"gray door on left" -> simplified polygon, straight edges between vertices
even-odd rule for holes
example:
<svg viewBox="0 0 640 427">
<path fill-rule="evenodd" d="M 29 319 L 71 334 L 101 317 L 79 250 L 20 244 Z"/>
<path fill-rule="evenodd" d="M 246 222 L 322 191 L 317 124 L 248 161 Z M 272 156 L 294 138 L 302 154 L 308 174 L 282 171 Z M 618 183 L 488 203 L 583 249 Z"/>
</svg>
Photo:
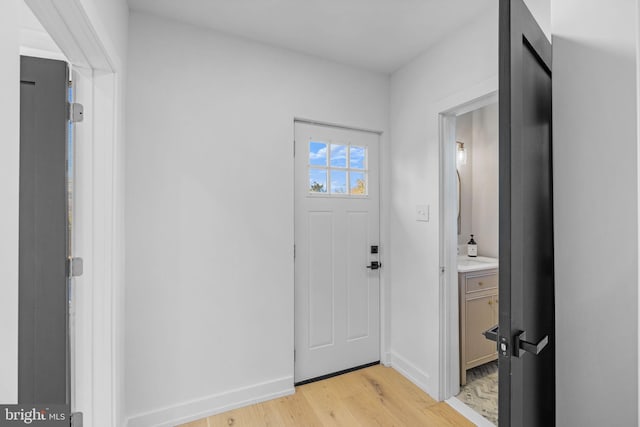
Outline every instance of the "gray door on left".
<svg viewBox="0 0 640 427">
<path fill-rule="evenodd" d="M 19 310 L 18 399 L 21 404 L 36 403 L 69 404 L 68 295 L 66 267 L 68 228 L 66 174 L 68 68 L 66 62 L 21 56 L 20 97 L 20 173 L 19 228 Z"/>
</svg>

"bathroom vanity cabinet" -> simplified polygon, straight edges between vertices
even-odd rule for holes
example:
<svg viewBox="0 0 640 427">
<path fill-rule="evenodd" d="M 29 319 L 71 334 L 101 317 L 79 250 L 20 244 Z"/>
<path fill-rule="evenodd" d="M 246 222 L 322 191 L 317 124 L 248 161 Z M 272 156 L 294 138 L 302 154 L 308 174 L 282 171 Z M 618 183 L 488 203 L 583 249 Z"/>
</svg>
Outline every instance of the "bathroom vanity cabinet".
<svg viewBox="0 0 640 427">
<path fill-rule="evenodd" d="M 460 352 L 460 385 L 466 384 L 466 371 L 472 368 L 497 359 L 496 343 L 486 339 L 482 333 L 498 324 L 498 269 L 492 269 L 481 270 L 458 273 L 459 292 Z"/>
</svg>

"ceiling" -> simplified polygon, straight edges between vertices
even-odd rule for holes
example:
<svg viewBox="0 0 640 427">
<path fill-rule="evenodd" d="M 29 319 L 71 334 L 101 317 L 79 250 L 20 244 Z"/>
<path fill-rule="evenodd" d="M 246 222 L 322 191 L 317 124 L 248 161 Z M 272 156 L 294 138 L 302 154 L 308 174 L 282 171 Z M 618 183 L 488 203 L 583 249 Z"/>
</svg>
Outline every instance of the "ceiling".
<svg viewBox="0 0 640 427">
<path fill-rule="evenodd" d="M 463 26 L 477 15 L 497 5 L 497 0 L 179 0 L 128 0 L 131 10 L 143 11 L 240 37 L 376 71 L 388 73 L 393 72 L 443 37 Z"/>
</svg>

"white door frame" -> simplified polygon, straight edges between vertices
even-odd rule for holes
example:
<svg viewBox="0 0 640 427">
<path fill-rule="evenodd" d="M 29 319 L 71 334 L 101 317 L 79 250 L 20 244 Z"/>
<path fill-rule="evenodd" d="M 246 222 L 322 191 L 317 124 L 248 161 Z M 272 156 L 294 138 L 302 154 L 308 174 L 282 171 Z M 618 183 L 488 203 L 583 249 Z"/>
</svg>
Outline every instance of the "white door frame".
<svg viewBox="0 0 640 427">
<path fill-rule="evenodd" d="M 434 110 L 438 112 L 439 128 L 439 252 L 440 278 L 439 317 L 440 321 L 439 336 L 439 381 L 438 400 L 447 400 L 459 393 L 459 313 L 457 269 L 457 229 L 456 212 L 457 208 L 456 187 L 455 142 L 455 124 L 457 116 L 497 102 L 497 76 L 460 91 L 440 101 Z"/>
<path fill-rule="evenodd" d="M 386 366 L 390 366 L 391 361 L 389 352 L 390 346 L 390 310 L 389 303 L 390 299 L 389 276 L 389 233 L 387 203 L 389 192 L 388 180 L 385 182 L 388 175 L 389 149 L 384 131 L 356 127 L 325 121 L 314 120 L 295 116 L 291 124 L 294 143 L 295 143 L 295 123 L 298 122 L 358 131 L 374 133 L 379 136 L 379 160 L 378 164 L 379 172 L 379 240 L 380 259 L 383 265 L 380 272 L 380 362 Z M 295 231 L 294 229 L 292 245 L 295 245 Z M 293 204 L 295 222 L 295 194 Z M 295 320 L 295 306 L 292 315 Z M 295 348 L 295 338 L 291 348 Z M 293 159 L 295 172 L 295 156 Z M 296 183 L 292 182 L 292 186 Z"/>
<path fill-rule="evenodd" d="M 85 425 L 91 427 L 120 425 L 123 420 L 122 323 L 124 306 L 123 301 L 123 244 L 124 240 L 122 186 L 122 170 L 123 113 L 119 103 L 121 98 L 123 63 L 107 40 L 101 38 L 81 2 L 65 0 L 24 0 L 69 61 L 76 77 L 76 101 L 85 106 L 85 120 L 75 128 L 76 144 L 74 243 L 74 255 L 84 258 L 84 275 L 75 280 L 73 287 L 75 308 L 75 348 L 72 386 L 72 410 L 83 412 Z"/>
</svg>

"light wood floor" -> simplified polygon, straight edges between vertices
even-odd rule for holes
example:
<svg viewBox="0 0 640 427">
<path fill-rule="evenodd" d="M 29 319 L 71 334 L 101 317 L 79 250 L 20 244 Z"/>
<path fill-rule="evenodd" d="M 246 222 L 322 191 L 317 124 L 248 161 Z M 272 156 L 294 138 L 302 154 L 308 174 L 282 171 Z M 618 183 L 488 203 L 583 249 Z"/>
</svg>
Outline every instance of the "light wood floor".
<svg viewBox="0 0 640 427">
<path fill-rule="evenodd" d="M 324 426 L 366 427 L 375 426 L 429 426 L 438 427 L 474 425 L 444 402 L 437 402 L 394 370 L 378 365 L 325 380 L 312 383 L 297 387 L 294 395 L 284 397 L 230 411 L 186 424 L 180 427 L 281 426 L 301 427 Z"/>
</svg>

